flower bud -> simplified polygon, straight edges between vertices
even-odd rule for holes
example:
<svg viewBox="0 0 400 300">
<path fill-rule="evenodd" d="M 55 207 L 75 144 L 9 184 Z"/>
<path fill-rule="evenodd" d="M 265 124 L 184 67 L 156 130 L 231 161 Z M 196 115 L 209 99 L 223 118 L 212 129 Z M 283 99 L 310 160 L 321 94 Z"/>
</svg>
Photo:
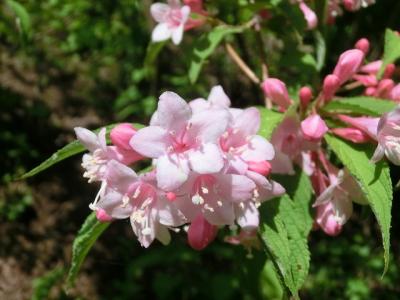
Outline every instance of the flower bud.
<svg viewBox="0 0 400 300">
<path fill-rule="evenodd" d="M 370 44 L 367 38 L 362 38 L 356 42 L 355 47 L 355 48 L 360 50 L 361 51 L 365 54 L 367 54 L 369 52 Z"/>
<path fill-rule="evenodd" d="M 129 143 L 130 140 L 137 130 L 130 124 L 128 123 L 121 123 L 112 129 L 110 133 L 111 142 L 118 147 L 122 149 L 128 150 L 132 149 Z"/>
<path fill-rule="evenodd" d="M 109 222 L 113 220 L 113 218 L 107 214 L 105 210 L 101 208 L 97 208 L 96 211 L 96 217 L 98 220 L 99 221 L 105 223 L 105 222 Z"/>
<path fill-rule="evenodd" d="M 392 90 L 390 95 L 390 99 L 391 99 L 397 102 L 400 102 L 400 84 L 397 84 Z"/>
<path fill-rule="evenodd" d="M 217 234 L 218 228 L 214 225 L 210 224 L 200 213 L 192 222 L 189 227 L 188 232 L 188 240 L 189 244 L 193 249 L 197 250 L 201 250 L 208 246 L 215 238 Z"/>
<path fill-rule="evenodd" d="M 303 2 L 302 2 L 298 4 L 301 11 L 302 11 L 305 19 L 307 23 L 307 28 L 309 29 L 313 29 L 317 26 L 318 22 L 318 19 L 314 11 Z"/>
<path fill-rule="evenodd" d="M 374 95 L 376 92 L 376 87 L 369 87 L 365 89 L 364 94 L 367 96 L 374 96 Z"/>
<path fill-rule="evenodd" d="M 339 223 L 335 216 L 335 213 L 330 202 L 329 203 L 322 205 L 318 206 L 317 211 L 316 218 L 316 222 L 325 233 L 331 236 L 336 236 L 341 232 L 342 228 L 342 224 Z"/>
<path fill-rule="evenodd" d="M 312 141 L 319 141 L 328 130 L 328 128 L 326 124 L 318 114 L 315 114 L 308 117 L 304 120 L 301 123 L 301 128 L 305 139 Z"/>
<path fill-rule="evenodd" d="M 341 121 L 362 131 L 370 137 L 376 140 L 378 124 L 379 122 L 379 118 L 367 117 L 352 117 L 345 115 L 338 114 L 337 116 Z"/>
<path fill-rule="evenodd" d="M 393 80 L 391 79 L 382 79 L 379 83 L 378 85 L 374 96 L 382 98 L 390 98 L 391 92 L 395 85 Z"/>
<path fill-rule="evenodd" d="M 393 74 L 396 68 L 394 64 L 388 64 L 385 69 L 383 76 L 383 78 L 388 78 L 392 77 Z"/>
<path fill-rule="evenodd" d="M 355 128 L 333 128 L 335 129 L 331 129 L 331 132 L 340 137 L 346 140 L 348 140 L 354 143 L 363 143 L 370 142 L 371 138 L 365 133 L 359 129 Z"/>
<path fill-rule="evenodd" d="M 257 162 L 251 161 L 249 162 L 248 163 L 248 170 L 258 173 L 265 176 L 269 175 L 271 171 L 271 164 L 267 161 L 261 161 Z"/>
<path fill-rule="evenodd" d="M 360 9 L 361 5 L 361 1 L 359 0 L 343 0 L 343 4 L 346 10 L 351 11 L 355 11 L 359 9 Z"/>
<path fill-rule="evenodd" d="M 262 88 L 267 97 L 271 99 L 271 101 L 280 106 L 280 107 L 287 108 L 291 105 L 292 102 L 289 96 L 285 83 L 275 78 L 267 78 L 262 84 Z"/>
<path fill-rule="evenodd" d="M 339 78 L 335 75 L 330 74 L 325 77 L 323 85 L 323 95 L 325 102 L 327 102 L 331 100 L 339 87 L 340 87 L 340 82 Z"/>
<path fill-rule="evenodd" d="M 364 53 L 357 49 L 352 49 L 346 51 L 340 55 L 338 62 L 334 70 L 333 74 L 337 76 L 339 80 L 340 84 L 341 84 L 347 81 L 357 72 L 361 65 L 363 61 L 364 57 Z"/>
<path fill-rule="evenodd" d="M 371 74 L 377 74 L 381 67 L 382 63 L 382 61 L 381 60 L 377 60 L 372 62 L 371 62 L 361 67 L 360 70 L 361 72 Z"/>
<path fill-rule="evenodd" d="M 311 100 L 313 96 L 312 94 L 312 90 L 309 87 L 305 86 L 306 87 L 302 87 L 299 92 L 299 95 L 301 106 L 304 109 L 306 109 Z"/>
</svg>

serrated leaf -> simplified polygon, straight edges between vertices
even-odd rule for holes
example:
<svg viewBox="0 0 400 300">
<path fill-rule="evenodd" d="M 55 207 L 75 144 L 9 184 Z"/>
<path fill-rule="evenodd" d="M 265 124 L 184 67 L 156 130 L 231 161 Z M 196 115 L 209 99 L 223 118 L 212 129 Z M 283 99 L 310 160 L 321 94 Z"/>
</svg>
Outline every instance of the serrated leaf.
<svg viewBox="0 0 400 300">
<path fill-rule="evenodd" d="M 12 9 L 16 17 L 16 23 L 21 34 L 21 35 L 25 41 L 30 37 L 31 29 L 31 22 L 30 17 L 25 7 L 16 1 L 12 0 L 7 0 L 7 2 L 8 6 Z"/>
<path fill-rule="evenodd" d="M 189 75 L 189 79 L 192 84 L 196 82 L 199 76 L 202 67 L 208 58 L 214 51 L 219 44 L 227 35 L 241 32 L 247 27 L 241 26 L 236 27 L 224 25 L 221 25 L 214 28 L 210 31 L 204 34 L 196 41 L 194 46 L 188 75 Z"/>
<path fill-rule="evenodd" d="M 102 223 L 98 221 L 94 212 L 93 211 L 86 219 L 78 233 L 73 243 L 72 250 L 72 259 L 71 264 L 66 281 L 66 290 L 72 287 L 83 262 L 92 246 L 98 238 L 111 223 Z"/>
<path fill-rule="evenodd" d="M 310 257 L 307 241 L 307 237 L 312 227 L 313 219 L 311 212 L 311 204 L 312 196 L 311 185 L 307 176 L 303 173 L 293 177 L 286 177 L 285 183 L 291 183 L 287 188 L 288 193 L 278 199 L 271 200 L 263 204 L 261 211 L 263 222 L 261 228 L 262 234 L 262 238 L 267 249 L 267 253 L 271 254 L 275 265 L 282 278 L 284 283 L 294 297 L 298 299 L 298 292 L 305 280 L 308 274 Z M 280 177 L 282 181 L 284 177 Z"/>
<path fill-rule="evenodd" d="M 20 179 L 25 179 L 33 176 L 66 159 L 72 156 L 85 151 L 85 147 L 77 140 L 75 140 L 57 151 L 53 154 L 46 160 L 36 167 L 23 175 Z M 112 128 L 116 126 L 116 124 L 112 124 L 107 126 L 106 127 L 108 134 Z M 136 123 L 132 125 L 138 129 L 144 126 L 140 124 Z M 100 129 L 95 130 L 97 133 Z"/>
<path fill-rule="evenodd" d="M 396 32 L 389 29 L 386 29 L 385 34 L 385 39 L 384 52 L 382 61 L 382 65 L 378 73 L 378 78 L 382 78 L 381 77 L 385 69 L 388 64 L 393 63 L 399 58 L 400 58 L 400 37 Z"/>
<path fill-rule="evenodd" d="M 395 102 L 383 99 L 371 97 L 361 96 L 360 97 L 338 98 L 334 99 L 322 108 L 324 111 L 331 112 L 349 114 L 356 114 L 374 116 L 380 116 L 385 113 L 393 110 L 396 106 Z"/>
<path fill-rule="evenodd" d="M 260 111 L 261 119 L 261 123 L 260 128 L 258 134 L 266 138 L 266 139 L 270 139 L 273 131 L 278 125 L 278 124 L 282 122 L 284 115 L 281 113 L 279 113 L 263 107 L 258 107 L 256 108 Z"/>
<path fill-rule="evenodd" d="M 383 244 L 385 265 L 383 274 L 387 271 L 389 263 L 390 245 L 391 209 L 393 197 L 392 185 L 390 176 L 388 163 L 383 160 L 375 164 L 370 161 L 374 150 L 372 145 L 367 145 L 351 144 L 327 133 L 325 139 L 330 147 L 350 172 L 359 182 L 377 220 L 381 231 Z"/>
</svg>

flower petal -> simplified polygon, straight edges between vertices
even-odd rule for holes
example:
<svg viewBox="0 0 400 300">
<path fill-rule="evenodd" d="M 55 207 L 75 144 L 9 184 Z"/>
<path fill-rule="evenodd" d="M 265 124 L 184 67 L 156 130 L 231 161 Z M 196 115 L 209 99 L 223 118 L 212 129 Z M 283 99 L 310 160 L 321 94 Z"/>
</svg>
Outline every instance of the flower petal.
<svg viewBox="0 0 400 300">
<path fill-rule="evenodd" d="M 100 146 L 97 135 L 91 131 L 85 128 L 79 127 L 75 127 L 74 129 L 77 137 L 80 142 L 90 151 L 93 152 L 97 149 L 101 147 Z"/>
<path fill-rule="evenodd" d="M 213 106 L 221 108 L 229 108 L 231 104 L 231 102 L 229 98 L 224 91 L 222 87 L 218 85 L 219 86 L 215 86 L 212 88 L 208 97 L 208 102 Z"/>
<path fill-rule="evenodd" d="M 260 114 L 259 110 L 253 107 L 251 107 L 242 111 L 242 113 L 235 118 L 234 121 L 234 127 L 242 132 L 244 135 L 249 136 L 253 135 L 257 133 L 260 127 Z"/>
<path fill-rule="evenodd" d="M 238 207 L 237 218 L 237 222 L 241 228 L 248 229 L 257 229 L 259 225 L 259 212 L 254 203 L 249 201 L 248 201 L 244 203 L 243 207 Z"/>
<path fill-rule="evenodd" d="M 190 118 L 192 113 L 189 105 L 178 94 L 171 92 L 164 92 L 159 98 L 157 113 L 157 119 L 160 126 L 169 131 L 174 131 L 178 133 L 186 128 L 187 123 Z"/>
<path fill-rule="evenodd" d="M 160 23 L 153 29 L 152 34 L 152 41 L 154 42 L 158 42 L 167 40 L 170 38 L 172 34 L 171 30 L 166 23 Z"/>
<path fill-rule="evenodd" d="M 166 191 L 172 191 L 179 187 L 188 179 L 189 169 L 187 161 L 183 159 L 180 159 L 176 156 L 172 156 L 162 155 L 157 161 L 157 179 L 158 187 Z"/>
<path fill-rule="evenodd" d="M 214 173 L 218 172 L 222 169 L 224 164 L 222 156 L 220 150 L 216 144 L 206 143 L 200 149 L 189 152 L 189 159 L 192 170 L 200 174 Z"/>
<path fill-rule="evenodd" d="M 241 155 L 241 157 L 246 161 L 253 161 L 257 162 L 260 161 L 271 160 L 273 159 L 275 155 L 275 151 L 273 145 L 264 138 L 260 136 L 256 135 L 249 140 L 248 147 Z"/>
<path fill-rule="evenodd" d="M 131 147 L 137 152 L 144 156 L 152 158 L 156 158 L 166 153 L 170 142 L 170 139 L 167 131 L 159 126 L 150 126 L 139 130 L 132 138 L 130 142 Z"/>
<path fill-rule="evenodd" d="M 187 132 L 188 139 L 193 140 L 197 140 L 201 141 L 205 143 L 209 142 L 216 143 L 219 138 L 224 132 L 227 128 L 230 117 L 228 110 L 217 109 L 219 110 L 209 110 L 200 112 L 194 115 L 190 120 L 190 127 Z"/>
<path fill-rule="evenodd" d="M 150 10 L 151 14 L 155 21 L 159 22 L 160 23 L 166 23 L 168 19 L 168 15 L 171 9 L 170 6 L 164 3 L 155 3 L 151 5 Z"/>
</svg>

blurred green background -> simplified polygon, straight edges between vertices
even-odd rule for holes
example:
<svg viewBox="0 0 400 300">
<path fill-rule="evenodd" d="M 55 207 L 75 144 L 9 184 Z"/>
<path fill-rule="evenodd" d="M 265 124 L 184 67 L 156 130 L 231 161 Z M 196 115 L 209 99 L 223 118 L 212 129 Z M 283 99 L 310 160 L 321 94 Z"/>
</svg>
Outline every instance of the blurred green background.
<svg viewBox="0 0 400 300">
<path fill-rule="evenodd" d="M 0 2 L 0 184 L 0 299 L 163 299 L 280 299 L 282 292 L 271 265 L 262 253 L 255 251 L 250 254 L 242 248 L 224 243 L 222 237 L 201 253 L 188 248 L 183 233 L 174 234 L 172 245 L 165 247 L 155 243 L 148 249 L 142 249 L 131 231 L 129 222 L 115 222 L 99 240 L 85 263 L 73 290 L 67 296 L 62 290 L 62 280 L 69 263 L 73 238 L 89 211 L 88 205 L 94 197 L 97 187 L 86 183 L 81 176 L 80 157 L 73 158 L 26 182 L 13 180 L 49 156 L 56 150 L 74 139 L 73 127 L 78 126 L 94 129 L 113 122 L 147 122 L 156 106 L 158 94 L 171 89 L 187 99 L 206 97 L 212 85 L 221 84 L 236 106 L 263 105 L 263 96 L 260 89 L 249 81 L 230 60 L 222 47 L 218 48 L 201 72 L 198 82 L 191 86 L 187 74 L 193 44 L 208 27 L 187 32 L 180 47 L 166 43 L 157 57 L 146 54 L 153 24 L 149 12 L 151 1 L 23 0 Z M 261 7 L 280 2 L 280 9 L 272 10 L 272 18 L 262 22 L 262 33 L 270 74 L 289 82 L 289 89 L 295 92 L 302 84 L 310 84 L 317 90 L 322 76 L 330 71 L 340 53 L 349 48 L 361 37 L 369 38 L 372 45 L 370 60 L 377 59 L 382 53 L 384 28 L 399 29 L 400 0 L 378 0 L 375 5 L 356 13 L 346 13 L 332 26 L 320 25 L 320 36 L 305 31 L 300 10 L 284 1 L 256 1 Z M 305 299 L 400 299 L 400 223 L 397 218 L 400 207 L 395 193 L 393 208 L 392 247 L 393 255 L 388 273 L 382 279 L 383 261 L 379 230 L 373 217 L 368 211 L 357 211 L 339 237 L 330 237 L 316 231 L 309 237 L 312 258 L 310 274 L 300 295 Z M 205 1 L 208 10 L 229 24 L 239 24 L 247 21 L 254 12 L 246 7 L 248 1 Z M 259 46 L 255 47 L 257 37 L 250 33 L 228 38 L 244 59 L 260 77 L 261 69 L 258 58 Z M 326 54 L 319 65 L 315 58 L 324 44 Z M 400 177 L 393 172 L 394 183 Z"/>
</svg>

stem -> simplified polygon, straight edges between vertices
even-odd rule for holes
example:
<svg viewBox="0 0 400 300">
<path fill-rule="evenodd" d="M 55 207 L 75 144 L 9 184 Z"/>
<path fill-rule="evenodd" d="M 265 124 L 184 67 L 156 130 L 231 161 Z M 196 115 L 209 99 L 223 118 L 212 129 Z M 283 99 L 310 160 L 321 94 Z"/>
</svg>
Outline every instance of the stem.
<svg viewBox="0 0 400 300">
<path fill-rule="evenodd" d="M 250 80 L 257 85 L 260 84 L 260 80 L 257 76 L 250 68 L 242 59 L 232 46 L 230 43 L 226 42 L 225 45 L 226 50 L 229 55 L 234 62 Z"/>
</svg>

